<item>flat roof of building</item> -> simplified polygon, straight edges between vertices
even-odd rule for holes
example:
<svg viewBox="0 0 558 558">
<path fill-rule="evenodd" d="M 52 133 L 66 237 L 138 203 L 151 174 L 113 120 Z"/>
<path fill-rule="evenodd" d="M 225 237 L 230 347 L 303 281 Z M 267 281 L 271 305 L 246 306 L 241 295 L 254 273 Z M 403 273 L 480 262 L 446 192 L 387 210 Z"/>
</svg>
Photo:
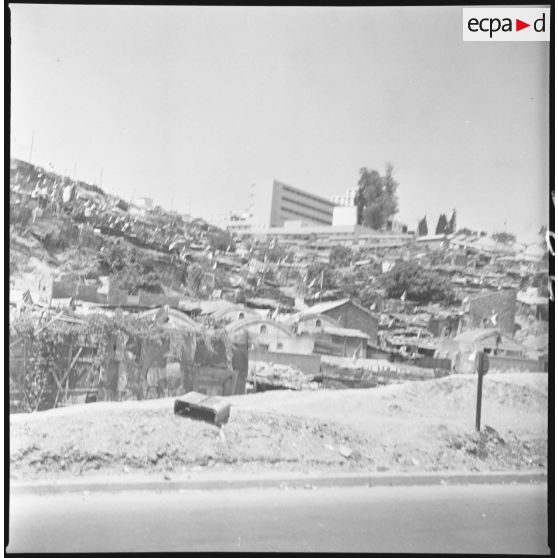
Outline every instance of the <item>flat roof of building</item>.
<svg viewBox="0 0 558 558">
<path fill-rule="evenodd" d="M 380 237 L 386 239 L 410 239 L 414 233 L 386 233 L 359 225 L 345 226 L 334 226 L 308 225 L 310 226 L 290 227 L 275 227 L 261 228 L 253 227 L 250 231 L 251 234 L 262 234 L 291 235 L 307 235 L 318 234 L 323 235 L 328 234 L 332 235 L 347 234 L 352 234 L 358 236 L 363 236 Z"/>
</svg>

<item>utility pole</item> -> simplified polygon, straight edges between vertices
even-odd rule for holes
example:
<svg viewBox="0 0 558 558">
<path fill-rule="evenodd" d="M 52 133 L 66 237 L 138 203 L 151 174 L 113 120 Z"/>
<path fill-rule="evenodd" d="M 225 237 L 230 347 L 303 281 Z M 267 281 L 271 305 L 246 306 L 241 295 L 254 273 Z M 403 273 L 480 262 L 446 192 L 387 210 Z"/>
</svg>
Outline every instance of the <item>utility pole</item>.
<svg viewBox="0 0 558 558">
<path fill-rule="evenodd" d="M 32 156 L 34 140 L 34 130 L 32 133 L 30 148 L 29 163 L 33 162 L 32 161 Z"/>
<path fill-rule="evenodd" d="M 476 412 L 475 427 L 477 432 L 481 431 L 480 430 L 481 415 L 482 393 L 482 387 L 483 379 L 484 375 L 488 372 L 489 366 L 489 359 L 487 354 L 482 351 L 478 351 L 476 355 L 475 361 L 477 372 L 478 379 L 477 384 L 477 391 Z"/>
</svg>

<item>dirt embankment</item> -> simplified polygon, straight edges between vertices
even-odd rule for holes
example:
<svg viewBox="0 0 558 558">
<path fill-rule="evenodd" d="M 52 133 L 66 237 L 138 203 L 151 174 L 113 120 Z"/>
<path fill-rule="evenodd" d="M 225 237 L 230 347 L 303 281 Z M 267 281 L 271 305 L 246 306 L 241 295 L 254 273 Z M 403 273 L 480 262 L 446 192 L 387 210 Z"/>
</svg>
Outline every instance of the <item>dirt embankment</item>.
<svg viewBox="0 0 558 558">
<path fill-rule="evenodd" d="M 476 378 L 461 376 L 363 390 L 275 391 L 229 398 L 232 404 L 230 421 L 221 428 L 173 415 L 173 399 L 115 403 L 99 403 L 11 417 L 11 478 L 16 479 L 49 478 L 63 476 L 144 472 L 161 474 L 171 479 L 173 473 L 207 468 L 255 471 L 265 469 L 300 471 L 336 470 L 405 472 L 465 470 L 475 471 L 528 469 L 546 467 L 548 391 L 546 374 L 501 374 L 487 376 L 484 384 L 482 433 L 474 432 Z"/>
</svg>

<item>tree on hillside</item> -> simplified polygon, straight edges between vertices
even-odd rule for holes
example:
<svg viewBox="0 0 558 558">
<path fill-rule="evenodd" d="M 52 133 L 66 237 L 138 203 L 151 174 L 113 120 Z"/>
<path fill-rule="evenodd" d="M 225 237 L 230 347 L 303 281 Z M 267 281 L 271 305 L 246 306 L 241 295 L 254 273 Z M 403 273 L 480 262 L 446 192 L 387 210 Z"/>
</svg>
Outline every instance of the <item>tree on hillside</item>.
<svg viewBox="0 0 558 558">
<path fill-rule="evenodd" d="M 272 243 L 268 246 L 264 246 L 256 250 L 256 254 L 259 260 L 264 261 L 276 263 L 283 261 L 289 261 L 290 255 L 284 247 L 276 243 Z"/>
<path fill-rule="evenodd" d="M 233 239 L 229 232 L 218 230 L 208 234 L 208 241 L 209 245 L 212 250 L 235 252 L 236 248 L 236 245 Z"/>
<path fill-rule="evenodd" d="M 164 292 L 163 287 L 165 280 L 161 274 L 154 265 L 144 262 L 132 262 L 124 268 L 114 273 L 109 276 L 110 285 L 113 287 L 126 290 L 131 295 L 137 295 L 140 290 L 151 293 L 159 294 Z"/>
<path fill-rule="evenodd" d="M 547 240 L 546 240 L 548 228 L 546 225 L 543 225 L 539 228 L 538 235 L 540 239 L 540 246 L 544 248 L 545 249 L 547 249 Z"/>
<path fill-rule="evenodd" d="M 312 285 L 312 289 L 318 290 L 323 287 L 323 289 L 332 289 L 337 287 L 336 280 L 336 275 L 329 264 L 318 262 L 314 262 L 308 268 L 306 279 L 306 285 L 308 286 Z"/>
<path fill-rule="evenodd" d="M 355 204 L 357 207 L 357 223 L 375 229 L 381 229 L 389 218 L 396 214 L 398 210 L 398 202 L 397 191 L 398 183 L 393 177 L 393 165 L 387 162 L 386 166 L 385 175 L 382 177 L 378 171 L 364 167 L 359 170 L 360 174 L 357 193 L 355 197 Z"/>
<path fill-rule="evenodd" d="M 198 264 L 192 264 L 188 270 L 187 285 L 190 291 L 195 295 L 196 295 L 200 292 L 204 275 L 204 271 L 202 267 Z"/>
<path fill-rule="evenodd" d="M 450 233 L 455 233 L 456 231 L 456 224 L 457 226 L 456 219 L 456 211 L 454 208 L 450 219 L 451 220 L 449 220 L 447 232 Z"/>
<path fill-rule="evenodd" d="M 457 234 L 468 236 L 475 236 L 475 232 L 470 229 L 465 227 L 466 228 L 462 228 L 457 231 Z"/>
<path fill-rule="evenodd" d="M 442 234 L 446 234 L 448 229 L 448 222 L 447 218 L 445 214 L 441 214 L 438 221 L 435 232 L 436 235 Z"/>
<path fill-rule="evenodd" d="M 351 261 L 352 253 L 351 248 L 341 245 L 336 245 L 331 248 L 329 258 L 329 262 L 331 266 L 336 267 L 341 267 L 349 265 Z"/>
<path fill-rule="evenodd" d="M 497 232 L 492 235 L 492 238 L 498 242 L 505 244 L 511 244 L 515 243 L 516 239 L 515 235 L 512 234 L 507 232 Z"/>
<path fill-rule="evenodd" d="M 419 221 L 418 228 L 418 236 L 420 237 L 429 235 L 428 234 L 428 226 L 426 216 L 425 216 Z"/>
<path fill-rule="evenodd" d="M 554 251 L 554 234 L 549 230 L 547 226 L 543 225 L 539 230 L 540 244 L 544 251 L 543 254 L 542 261 L 545 265 L 549 265 L 549 254 L 551 250 Z"/>
<path fill-rule="evenodd" d="M 420 303 L 439 302 L 443 302 L 450 303 L 454 301 L 454 293 L 451 284 L 447 278 L 436 272 L 423 267 L 417 261 L 405 261 L 396 263 L 394 267 L 386 274 L 381 279 L 382 286 L 386 289 L 387 296 L 391 298 L 399 298 L 405 293 L 408 300 L 415 301 Z"/>
</svg>

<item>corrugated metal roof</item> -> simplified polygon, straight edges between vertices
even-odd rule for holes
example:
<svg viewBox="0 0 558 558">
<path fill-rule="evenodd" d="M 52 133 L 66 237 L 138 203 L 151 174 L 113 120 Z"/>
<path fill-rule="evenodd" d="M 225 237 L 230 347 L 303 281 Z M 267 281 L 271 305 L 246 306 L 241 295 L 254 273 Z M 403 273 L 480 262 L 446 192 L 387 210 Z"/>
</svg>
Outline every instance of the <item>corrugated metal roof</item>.
<svg viewBox="0 0 558 558">
<path fill-rule="evenodd" d="M 327 311 L 338 307 L 350 301 L 350 298 L 346 298 L 333 301 L 319 303 L 310 307 L 305 313 L 317 314 L 322 313 Z"/>
<path fill-rule="evenodd" d="M 456 336 L 454 340 L 459 342 L 472 343 L 478 342 L 482 340 L 495 334 L 499 335 L 500 331 L 495 328 L 476 328 L 462 333 Z"/>
<path fill-rule="evenodd" d="M 539 294 L 532 292 L 521 291 L 517 293 L 517 301 L 529 305 L 545 305 L 549 302 L 548 298 L 539 296 L 537 295 Z"/>
<path fill-rule="evenodd" d="M 325 333 L 342 337 L 351 337 L 356 338 L 369 339 L 369 336 L 364 333 L 360 330 L 347 328 L 337 327 L 327 325 L 323 327 L 324 334 Z"/>
</svg>

